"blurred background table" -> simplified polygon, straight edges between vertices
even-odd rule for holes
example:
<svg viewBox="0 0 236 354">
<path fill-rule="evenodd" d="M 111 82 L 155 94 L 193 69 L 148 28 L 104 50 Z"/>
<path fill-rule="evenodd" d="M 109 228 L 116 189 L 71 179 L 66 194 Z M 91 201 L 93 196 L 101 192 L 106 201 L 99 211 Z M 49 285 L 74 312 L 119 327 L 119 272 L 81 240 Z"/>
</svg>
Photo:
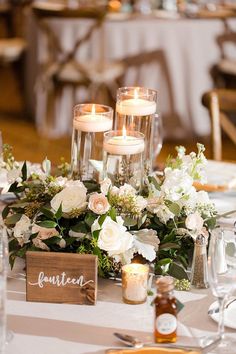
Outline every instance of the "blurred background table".
<svg viewBox="0 0 236 354">
<path fill-rule="evenodd" d="M 223 33 L 225 29 L 224 21 L 217 19 L 161 18 L 154 16 L 130 16 L 119 13 L 107 16 L 103 23 L 102 30 L 102 37 L 99 37 L 98 32 L 93 34 L 89 42 L 80 51 L 79 61 L 86 61 L 92 59 L 99 60 L 102 45 L 105 60 L 118 61 L 124 66 L 124 72 L 119 84 L 126 86 L 144 86 L 159 90 L 159 109 L 164 119 L 165 134 L 169 138 L 182 138 L 198 136 L 207 136 L 210 132 L 210 122 L 207 112 L 201 105 L 201 95 L 213 86 L 210 70 L 220 57 L 220 49 L 216 41 L 217 37 Z M 55 137 L 70 133 L 71 129 L 72 111 L 73 104 L 89 100 L 89 96 L 84 91 L 78 90 L 75 99 L 67 88 L 55 106 L 55 126 L 52 132 Z M 60 20 L 57 18 L 47 21 L 60 39 L 60 44 L 65 52 L 69 52 L 73 47 L 76 40 L 85 30 L 89 24 L 88 20 L 71 18 Z M 31 82 L 27 87 L 30 92 L 36 75 L 31 73 L 38 65 L 47 62 L 48 56 L 45 34 L 39 31 L 37 39 L 38 54 L 36 59 L 36 63 L 29 65 L 28 76 Z M 46 102 L 40 99 L 40 93 L 36 91 L 36 100 L 39 108 L 36 119 L 37 124 L 41 125 L 41 121 L 46 115 Z M 227 19 L 231 28 L 236 29 L 236 19 Z M 35 36 L 34 32 L 30 31 L 30 36 Z M 35 47 L 35 39 L 30 41 Z M 115 96 L 116 85 L 112 94 Z M 31 111 L 34 106 L 31 101 Z M 233 53 L 234 48 L 230 48 Z"/>
</svg>

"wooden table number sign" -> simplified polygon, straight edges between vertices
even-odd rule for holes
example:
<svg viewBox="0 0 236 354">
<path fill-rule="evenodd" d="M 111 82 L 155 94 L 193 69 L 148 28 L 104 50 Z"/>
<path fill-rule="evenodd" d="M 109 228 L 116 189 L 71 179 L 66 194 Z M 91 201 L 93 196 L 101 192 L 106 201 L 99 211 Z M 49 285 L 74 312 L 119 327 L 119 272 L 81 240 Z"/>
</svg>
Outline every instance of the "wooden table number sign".
<svg viewBox="0 0 236 354">
<path fill-rule="evenodd" d="M 86 304 L 95 305 L 97 296 L 97 256 L 91 255 L 86 255 L 50 252 L 33 252 L 29 251 L 26 255 L 26 297 L 27 301 L 62 303 L 81 304 Z"/>
</svg>

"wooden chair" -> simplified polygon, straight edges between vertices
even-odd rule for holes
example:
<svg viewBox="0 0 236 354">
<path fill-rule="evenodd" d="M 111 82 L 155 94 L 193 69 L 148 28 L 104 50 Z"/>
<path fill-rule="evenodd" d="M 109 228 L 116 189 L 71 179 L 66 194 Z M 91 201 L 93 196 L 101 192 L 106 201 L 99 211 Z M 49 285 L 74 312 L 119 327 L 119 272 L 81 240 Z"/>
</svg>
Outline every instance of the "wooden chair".
<svg viewBox="0 0 236 354">
<path fill-rule="evenodd" d="M 211 71 L 215 87 L 221 88 L 225 88 L 236 89 L 236 32 L 231 29 L 227 21 L 225 21 L 225 28 L 224 33 L 217 36 L 216 41 L 220 51 L 220 58 L 218 62 L 214 65 Z"/>
<path fill-rule="evenodd" d="M 21 37 L 16 32 L 14 25 L 14 17 L 13 10 L 12 6 L 8 3 L 7 4 L 3 3 L 4 4 L 0 4 L 0 16 L 1 22 L 5 27 L 5 33 L 4 37 L 0 38 L 0 63 L 1 67 L 11 66 L 19 86 L 19 91 L 23 97 L 22 98 L 25 102 L 24 91 L 24 74 L 22 68 L 23 67 L 22 62 L 23 55 L 26 49 L 27 45 L 26 41 Z M 24 101 L 24 112 L 26 106 Z"/>
<path fill-rule="evenodd" d="M 76 99 L 77 90 L 80 86 L 87 90 L 87 101 L 98 102 L 98 95 L 102 89 L 106 90 L 108 99 L 114 99 L 118 85 L 118 78 L 123 75 L 124 68 L 121 62 L 109 62 L 104 60 L 104 53 L 102 33 L 102 26 L 105 13 L 105 8 L 78 8 L 74 9 L 63 7 L 60 9 L 32 7 L 39 27 L 47 40 L 48 46 L 47 51 L 49 56 L 47 61 L 41 64 L 38 79 L 38 83 L 47 91 L 47 110 L 44 121 L 42 119 L 42 114 L 40 114 L 41 121 L 37 123 L 40 132 L 44 135 L 59 136 L 70 132 L 70 121 L 66 131 L 56 129 L 55 125 L 58 124 L 55 109 L 55 99 L 60 100 L 63 95 L 63 88 L 70 86 L 73 91 L 73 103 L 70 108 L 71 112 L 73 104 L 79 103 Z M 69 51 L 64 49 L 61 40 L 56 32 L 51 21 L 56 19 L 62 22 L 63 27 L 63 20 L 74 19 L 78 20 L 78 23 L 84 19 L 89 20 L 91 24 L 85 33 L 75 40 L 73 48 Z M 89 60 L 85 60 L 80 57 L 81 48 L 85 45 L 89 43 L 94 33 L 100 31 L 100 38 L 99 47 L 100 51 L 98 59 L 90 58 Z"/>
<path fill-rule="evenodd" d="M 222 160 L 222 131 L 230 138 L 236 146 L 236 127 L 230 118 L 231 113 L 236 113 L 236 90 L 216 89 L 205 93 L 202 98 L 202 102 L 204 106 L 208 109 L 211 120 L 212 131 L 211 135 L 212 141 L 212 155 L 215 160 Z"/>
</svg>

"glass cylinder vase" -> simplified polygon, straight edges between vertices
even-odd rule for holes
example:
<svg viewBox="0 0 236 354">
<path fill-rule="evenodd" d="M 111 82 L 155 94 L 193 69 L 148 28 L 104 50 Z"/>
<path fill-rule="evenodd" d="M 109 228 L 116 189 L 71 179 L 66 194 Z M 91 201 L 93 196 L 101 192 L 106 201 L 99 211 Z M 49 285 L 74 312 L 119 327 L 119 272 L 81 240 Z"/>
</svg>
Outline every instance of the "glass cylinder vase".
<svg viewBox="0 0 236 354">
<path fill-rule="evenodd" d="M 149 266 L 142 264 L 133 263 L 131 264 L 127 264 L 122 267 L 122 295 L 124 303 L 133 304 L 140 304 L 145 302 L 147 298 L 148 274 L 149 276 Z"/>
<path fill-rule="evenodd" d="M 112 184 L 118 187 L 123 185 L 126 183 L 132 185 L 138 192 L 142 188 L 143 178 L 143 153 L 145 148 L 144 137 L 142 133 L 134 131 L 128 131 L 124 133 L 124 131 L 117 130 L 115 131 L 111 131 L 104 134 L 103 155 L 104 153 L 103 162 L 103 170 L 104 178 L 108 177 L 112 182 Z"/>
<path fill-rule="evenodd" d="M 144 134 L 145 138 L 144 166 L 145 168 L 144 172 L 148 174 L 152 171 L 153 149 L 154 120 L 157 109 L 157 92 L 151 89 L 140 87 L 123 87 L 118 89 L 117 94 L 116 114 L 115 121 L 115 129 L 122 129 L 124 125 L 128 130 L 138 131 Z"/>
<path fill-rule="evenodd" d="M 97 104 L 78 104 L 74 109 L 73 129 L 71 151 L 71 173 L 73 178 L 77 178 L 83 181 L 86 180 L 93 180 L 98 181 L 102 170 L 102 159 L 103 155 L 102 152 L 104 132 L 111 130 L 113 122 L 113 109 L 108 106 Z"/>
</svg>

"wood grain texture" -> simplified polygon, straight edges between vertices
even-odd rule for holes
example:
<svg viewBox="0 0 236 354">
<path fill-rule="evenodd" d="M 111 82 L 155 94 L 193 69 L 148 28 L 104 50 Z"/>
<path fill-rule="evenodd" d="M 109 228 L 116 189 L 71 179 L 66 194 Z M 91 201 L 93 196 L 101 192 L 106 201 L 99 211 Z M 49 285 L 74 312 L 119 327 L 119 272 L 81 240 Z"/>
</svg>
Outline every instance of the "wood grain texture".
<svg viewBox="0 0 236 354">
<path fill-rule="evenodd" d="M 97 292 L 97 256 L 91 255 L 84 255 L 63 253 L 47 252 L 27 252 L 26 257 L 26 297 L 27 301 L 62 303 L 81 304 L 87 304 L 92 305 L 96 304 Z"/>
</svg>

